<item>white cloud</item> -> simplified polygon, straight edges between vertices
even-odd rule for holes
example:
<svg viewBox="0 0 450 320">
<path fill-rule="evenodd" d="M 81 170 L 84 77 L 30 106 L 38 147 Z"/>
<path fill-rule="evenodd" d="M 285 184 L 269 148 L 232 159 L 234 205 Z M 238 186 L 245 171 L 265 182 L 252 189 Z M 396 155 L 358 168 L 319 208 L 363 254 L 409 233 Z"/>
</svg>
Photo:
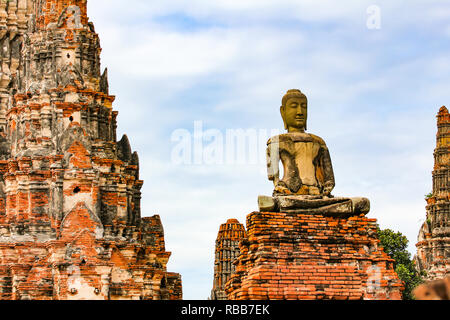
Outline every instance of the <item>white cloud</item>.
<svg viewBox="0 0 450 320">
<path fill-rule="evenodd" d="M 371 3 L 371 1 L 357 1 L 351 0 L 336 6 L 335 2 L 331 0 L 324 0 L 319 2 L 312 0 L 305 0 L 301 1 L 293 0 L 280 0 L 276 2 L 269 0 L 254 0 L 236 1 L 218 0 L 214 1 L 196 0 L 185 1 L 179 0 L 143 2 L 139 0 L 129 0 L 125 2 L 117 0 L 97 0 L 90 3 L 91 9 L 102 8 L 105 16 L 115 15 L 122 17 L 141 16 L 153 17 L 157 15 L 168 15 L 177 13 L 181 13 L 200 18 L 230 19 L 236 21 L 236 17 L 244 17 L 250 20 L 255 18 L 271 18 L 278 17 L 279 19 L 300 18 L 307 21 L 320 20 L 340 19 L 351 16 L 353 14 L 365 14 L 365 10 Z"/>
<path fill-rule="evenodd" d="M 393 1 L 382 4 L 382 30 L 369 32 L 365 27 L 366 9 L 374 1 L 221 1 L 147 1 L 89 0 L 90 16 L 97 27 L 103 46 L 102 63 L 109 68 L 111 93 L 118 96 L 114 107 L 120 111 L 118 132 L 128 132 L 132 147 L 140 153 L 141 176 L 144 180 L 142 210 L 145 215 L 160 214 L 165 228 L 167 250 L 173 251 L 168 270 L 182 273 L 185 298 L 202 299 L 208 297 L 212 284 L 214 242 L 219 226 L 229 218 L 237 218 L 244 224 L 246 215 L 255 210 L 257 195 L 271 193 L 272 186 L 263 173 L 264 166 L 238 166 L 178 167 L 170 164 L 170 132 L 180 126 L 192 131 L 193 120 L 204 120 L 209 128 L 283 128 L 278 109 L 282 94 L 288 89 L 298 87 L 308 94 L 310 102 L 309 130 L 325 138 L 331 151 L 337 181 L 336 194 L 344 196 L 368 196 L 372 202 L 371 217 L 377 218 L 382 225 L 407 234 L 413 253 L 420 220 L 425 217 L 424 195 L 430 190 L 434 142 L 436 129 L 434 116 L 441 105 L 449 103 L 449 45 L 443 42 L 439 48 L 433 47 L 444 30 L 445 16 L 438 12 L 446 9 L 443 1 Z M 424 35 L 415 32 L 422 26 Z"/>
<path fill-rule="evenodd" d="M 133 36 L 127 39 L 127 47 L 120 42 L 115 42 L 114 49 L 115 55 L 108 61 L 118 67 L 117 71 L 132 77 L 148 78 L 189 77 L 199 76 L 217 71 L 237 54 L 237 43 L 225 30 L 211 30 L 195 33 L 188 33 L 172 32 L 168 30 L 154 30 L 150 32 L 145 29 L 133 28 Z M 114 35 L 120 39 L 126 38 L 128 32 L 118 30 Z"/>
</svg>

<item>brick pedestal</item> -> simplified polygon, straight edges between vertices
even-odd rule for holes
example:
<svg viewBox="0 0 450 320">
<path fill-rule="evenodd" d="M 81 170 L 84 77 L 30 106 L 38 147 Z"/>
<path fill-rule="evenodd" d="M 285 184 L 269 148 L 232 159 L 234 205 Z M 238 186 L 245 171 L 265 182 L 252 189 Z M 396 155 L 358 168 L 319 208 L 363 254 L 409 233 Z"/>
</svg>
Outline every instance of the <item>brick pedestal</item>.
<svg viewBox="0 0 450 320">
<path fill-rule="evenodd" d="M 236 271 L 226 286 L 228 298 L 234 300 L 301 299 L 330 299 L 349 300 L 372 299 L 401 299 L 402 284 L 393 268 L 393 261 L 383 250 L 377 237 L 376 220 L 362 216 L 342 219 L 317 215 L 302 215 L 290 213 L 270 213 L 254 212 L 247 216 L 247 237 L 241 244 L 241 254 L 236 262 Z"/>
</svg>

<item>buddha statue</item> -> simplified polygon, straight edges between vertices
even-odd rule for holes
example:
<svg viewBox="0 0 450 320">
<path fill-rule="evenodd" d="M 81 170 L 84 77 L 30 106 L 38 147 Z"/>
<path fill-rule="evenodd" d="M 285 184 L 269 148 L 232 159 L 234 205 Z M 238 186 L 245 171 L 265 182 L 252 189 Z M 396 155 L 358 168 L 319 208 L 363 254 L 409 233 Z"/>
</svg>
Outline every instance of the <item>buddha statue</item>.
<svg viewBox="0 0 450 320">
<path fill-rule="evenodd" d="M 259 203 L 260 211 L 273 211 L 277 210 L 336 215 L 356 215 L 369 213 L 370 203 L 368 199 L 362 198 L 340 198 L 332 196 L 331 193 L 335 186 L 334 174 L 330 154 L 325 142 L 322 138 L 306 132 L 307 128 L 308 104 L 307 98 L 300 90 L 292 89 L 284 95 L 280 110 L 287 133 L 272 137 L 268 142 L 267 155 L 268 177 L 275 185 L 273 197 L 259 196 Z M 284 175 L 281 178 L 279 164 L 281 160 Z"/>
</svg>

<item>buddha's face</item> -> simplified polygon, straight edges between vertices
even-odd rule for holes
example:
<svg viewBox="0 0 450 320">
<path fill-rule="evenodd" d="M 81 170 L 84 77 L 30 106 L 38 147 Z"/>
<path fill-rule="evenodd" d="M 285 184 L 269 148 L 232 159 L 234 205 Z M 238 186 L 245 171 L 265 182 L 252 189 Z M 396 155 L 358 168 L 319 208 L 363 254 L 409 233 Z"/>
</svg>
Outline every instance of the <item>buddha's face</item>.
<svg viewBox="0 0 450 320">
<path fill-rule="evenodd" d="M 290 132 L 304 132 L 306 128 L 307 120 L 307 101 L 306 97 L 294 97 L 288 99 L 285 106 L 281 108 L 282 115 L 286 128 Z"/>
</svg>

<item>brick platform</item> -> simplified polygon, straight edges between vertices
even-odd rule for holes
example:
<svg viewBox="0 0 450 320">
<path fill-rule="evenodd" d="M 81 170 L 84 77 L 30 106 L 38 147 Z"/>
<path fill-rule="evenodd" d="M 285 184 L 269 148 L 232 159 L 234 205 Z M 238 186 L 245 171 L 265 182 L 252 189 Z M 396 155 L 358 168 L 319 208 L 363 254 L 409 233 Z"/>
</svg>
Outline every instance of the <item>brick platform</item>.
<svg viewBox="0 0 450 320">
<path fill-rule="evenodd" d="M 225 287 L 230 300 L 305 299 L 336 299 L 341 300 L 380 299 L 401 299 L 402 284 L 393 268 L 393 260 L 389 258 L 380 245 L 376 231 L 376 220 L 361 216 L 342 219 L 317 215 L 302 215 L 290 213 L 270 213 L 254 212 L 247 216 L 247 237 L 241 244 L 241 254 L 235 263 L 237 270 Z"/>
</svg>

